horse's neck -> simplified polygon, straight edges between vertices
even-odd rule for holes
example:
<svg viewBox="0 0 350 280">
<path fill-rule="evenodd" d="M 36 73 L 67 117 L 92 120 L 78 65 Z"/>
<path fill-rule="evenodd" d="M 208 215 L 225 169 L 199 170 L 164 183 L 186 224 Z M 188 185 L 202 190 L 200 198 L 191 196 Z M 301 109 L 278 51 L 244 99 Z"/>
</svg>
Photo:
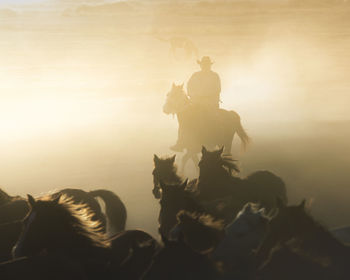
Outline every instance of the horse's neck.
<svg viewBox="0 0 350 280">
<path fill-rule="evenodd" d="M 189 112 L 191 108 L 191 103 L 189 99 L 184 97 L 185 102 L 184 100 L 182 107 L 181 105 L 181 108 L 179 108 L 177 113 L 176 113 L 178 117 L 178 118 L 182 118 L 181 117 L 186 115 L 188 111 Z"/>
<path fill-rule="evenodd" d="M 218 181 L 222 183 L 225 182 L 225 183 L 231 181 L 232 177 L 223 167 L 219 167 L 217 168 L 212 170 L 210 174 L 206 173 L 202 174 L 200 174 L 199 178 L 199 182 L 204 183 L 218 182 Z"/>
<path fill-rule="evenodd" d="M 181 177 L 176 173 L 176 170 L 172 170 L 172 171 L 166 174 L 163 179 L 164 180 L 168 183 L 175 183 L 173 184 L 181 183 L 182 181 Z"/>
</svg>

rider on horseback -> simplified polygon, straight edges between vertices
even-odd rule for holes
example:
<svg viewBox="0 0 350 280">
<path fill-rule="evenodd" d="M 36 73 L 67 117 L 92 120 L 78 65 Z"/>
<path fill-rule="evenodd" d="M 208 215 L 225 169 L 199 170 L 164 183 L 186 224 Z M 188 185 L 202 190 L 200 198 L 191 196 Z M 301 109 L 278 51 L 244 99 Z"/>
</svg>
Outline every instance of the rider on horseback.
<svg viewBox="0 0 350 280">
<path fill-rule="evenodd" d="M 214 111 L 215 113 L 219 108 L 220 96 L 221 88 L 221 84 L 219 75 L 211 70 L 211 68 L 213 63 L 209 56 L 205 56 L 199 61 L 196 62 L 200 65 L 201 71 L 195 72 L 191 77 L 187 85 L 187 91 L 191 101 L 193 105 L 195 105 L 205 110 L 207 114 Z M 169 148 L 173 150 L 173 151 L 182 152 L 184 148 L 183 140 L 184 140 L 183 130 L 181 126 L 179 126 L 178 137 L 177 143 L 173 146 Z"/>
</svg>

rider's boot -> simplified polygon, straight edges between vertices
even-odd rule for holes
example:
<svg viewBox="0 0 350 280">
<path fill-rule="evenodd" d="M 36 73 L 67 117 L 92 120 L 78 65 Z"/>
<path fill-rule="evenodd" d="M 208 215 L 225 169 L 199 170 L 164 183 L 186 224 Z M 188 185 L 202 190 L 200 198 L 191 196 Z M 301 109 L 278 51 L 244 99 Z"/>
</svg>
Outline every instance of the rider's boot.
<svg viewBox="0 0 350 280">
<path fill-rule="evenodd" d="M 171 150 L 177 152 L 183 152 L 184 148 L 184 129 L 181 124 L 180 126 L 179 124 L 178 135 L 178 139 L 176 144 L 170 147 Z"/>
<path fill-rule="evenodd" d="M 179 140 L 176 144 L 170 147 L 171 150 L 177 152 L 183 152 L 184 148 L 182 144 L 179 143 Z"/>
</svg>

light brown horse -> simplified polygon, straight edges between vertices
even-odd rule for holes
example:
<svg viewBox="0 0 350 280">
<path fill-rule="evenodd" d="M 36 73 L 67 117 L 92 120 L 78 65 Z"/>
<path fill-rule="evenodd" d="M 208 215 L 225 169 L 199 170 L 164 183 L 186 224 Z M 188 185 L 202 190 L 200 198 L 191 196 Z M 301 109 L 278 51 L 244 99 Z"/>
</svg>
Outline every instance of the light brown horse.
<svg viewBox="0 0 350 280">
<path fill-rule="evenodd" d="M 240 116 L 234 111 L 228 111 L 223 109 L 211 110 L 202 107 L 192 103 L 190 99 L 184 90 L 183 85 L 180 86 L 173 84 L 171 89 L 167 96 L 166 102 L 164 105 L 163 110 L 165 114 L 176 114 L 179 124 L 179 129 L 181 129 L 183 133 L 183 143 L 187 151 L 182 160 L 182 171 L 183 171 L 188 160 L 191 158 L 196 167 L 199 161 L 197 154 L 200 152 L 203 145 L 210 148 L 214 148 L 216 146 L 225 146 L 225 154 L 230 154 L 231 152 L 233 138 L 236 133 L 241 140 L 243 150 L 249 142 L 249 137 L 242 126 Z"/>
</svg>

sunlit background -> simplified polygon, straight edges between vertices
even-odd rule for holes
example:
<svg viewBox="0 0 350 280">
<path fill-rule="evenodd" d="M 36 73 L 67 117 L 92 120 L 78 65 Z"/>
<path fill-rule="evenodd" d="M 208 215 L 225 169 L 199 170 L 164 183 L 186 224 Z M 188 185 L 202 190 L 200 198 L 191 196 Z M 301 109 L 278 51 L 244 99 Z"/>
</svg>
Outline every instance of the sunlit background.
<svg viewBox="0 0 350 280">
<path fill-rule="evenodd" d="M 55 188 L 72 186 L 90 189 L 103 186 L 115 190 L 125 201 L 132 214 L 129 223 L 155 232 L 157 205 L 151 194 L 152 181 L 151 176 L 153 152 L 161 155 L 172 154 L 168 147 L 176 142 L 177 120 L 162 113 L 162 107 L 172 82 L 183 83 L 198 69 L 195 56 L 188 58 L 181 49 L 172 55 L 167 39 L 178 36 L 191 40 L 199 50 L 199 57 L 209 54 L 215 62 L 213 69 L 220 74 L 222 82 L 222 107 L 237 111 L 253 140 L 252 147 L 244 154 L 239 153 L 238 142 L 235 140 L 234 156 L 240 159 L 244 175 L 257 169 L 269 169 L 281 175 L 286 181 L 292 202 L 311 197 L 315 198 L 314 210 L 320 219 L 333 226 L 347 223 L 349 216 L 340 215 L 338 206 L 350 207 L 345 197 L 349 194 L 347 172 L 349 164 L 349 68 L 350 64 L 349 3 L 340 1 L 306 1 L 304 6 L 300 1 L 259 1 L 255 2 L 219 1 L 198 2 L 194 1 L 134 1 L 130 2 L 96 1 L 42 1 L 9 0 L 0 2 L 0 175 L 0 185 L 12 194 L 39 193 Z M 185 176 L 196 177 L 195 168 L 189 164 Z"/>
</svg>

